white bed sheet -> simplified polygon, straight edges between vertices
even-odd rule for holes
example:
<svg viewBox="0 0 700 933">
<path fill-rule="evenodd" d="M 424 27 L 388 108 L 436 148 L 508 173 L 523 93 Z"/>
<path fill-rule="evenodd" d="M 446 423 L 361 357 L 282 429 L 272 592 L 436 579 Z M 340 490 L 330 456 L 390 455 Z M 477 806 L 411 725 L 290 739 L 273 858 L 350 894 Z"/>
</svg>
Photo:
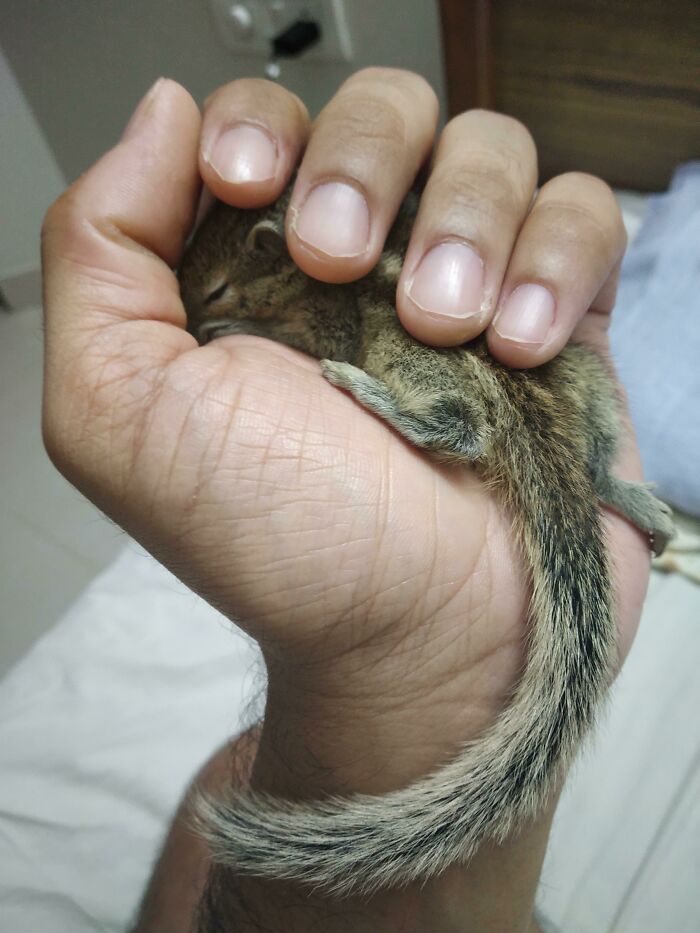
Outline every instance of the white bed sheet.
<svg viewBox="0 0 700 933">
<path fill-rule="evenodd" d="M 261 669 L 252 643 L 134 544 L 95 580 L 64 617 L 0 683 L 0 932 L 12 933 L 90 933 L 123 930 L 133 912 L 159 841 L 187 782 L 213 750 L 238 729 L 247 698 L 254 696 Z"/>
<path fill-rule="evenodd" d="M 261 684 L 260 659 L 252 643 L 139 548 L 131 544 L 0 685 L 0 929 L 5 933 L 89 933 L 124 930 L 134 911 L 162 836 L 188 780 L 213 750 L 240 727 Z M 540 903 L 547 917 L 567 933 L 697 933 L 700 926 L 695 890 L 700 859 L 700 678 L 700 587 L 679 576 L 654 574 L 638 640 L 615 689 L 609 716 L 576 768 L 559 808 L 541 884 Z"/>
</svg>

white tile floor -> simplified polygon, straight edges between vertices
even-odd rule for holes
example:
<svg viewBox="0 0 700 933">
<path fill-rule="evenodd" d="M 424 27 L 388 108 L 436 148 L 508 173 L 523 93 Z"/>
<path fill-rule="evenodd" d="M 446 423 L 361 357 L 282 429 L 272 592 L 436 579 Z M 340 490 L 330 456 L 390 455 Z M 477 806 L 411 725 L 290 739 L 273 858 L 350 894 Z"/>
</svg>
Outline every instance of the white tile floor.
<svg viewBox="0 0 700 933">
<path fill-rule="evenodd" d="M 124 542 L 124 535 L 62 478 L 47 458 L 41 439 L 40 418 L 42 382 L 42 346 L 41 313 L 40 309 L 27 309 L 10 314 L 0 313 L 0 676 L 50 627 L 89 581 L 108 564 Z"/>
</svg>

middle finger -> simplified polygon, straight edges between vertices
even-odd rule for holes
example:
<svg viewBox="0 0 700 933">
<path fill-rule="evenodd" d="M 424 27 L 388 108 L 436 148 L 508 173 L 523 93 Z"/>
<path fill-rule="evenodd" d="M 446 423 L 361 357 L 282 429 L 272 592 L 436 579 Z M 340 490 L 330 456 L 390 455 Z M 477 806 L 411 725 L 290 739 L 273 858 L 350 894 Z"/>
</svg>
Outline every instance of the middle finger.
<svg viewBox="0 0 700 933">
<path fill-rule="evenodd" d="M 297 178 L 287 216 L 287 244 L 293 259 L 307 274 L 326 282 L 348 282 L 367 274 L 378 261 L 388 231 L 401 203 L 432 147 L 438 113 L 438 102 L 434 92 L 423 78 L 411 72 L 384 68 L 368 68 L 353 75 L 340 89 L 316 120 Z"/>
</svg>

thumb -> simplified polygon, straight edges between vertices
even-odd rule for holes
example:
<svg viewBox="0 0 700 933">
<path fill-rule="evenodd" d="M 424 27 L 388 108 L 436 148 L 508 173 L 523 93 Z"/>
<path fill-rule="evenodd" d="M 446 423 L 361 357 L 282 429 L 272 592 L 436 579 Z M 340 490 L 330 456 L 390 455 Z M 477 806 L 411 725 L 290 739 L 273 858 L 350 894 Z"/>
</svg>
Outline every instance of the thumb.
<svg viewBox="0 0 700 933">
<path fill-rule="evenodd" d="M 145 415 L 149 395 L 165 364 L 195 344 L 184 330 L 185 315 L 172 266 L 177 263 L 193 219 L 199 187 L 197 156 L 200 121 L 198 108 L 188 93 L 176 83 L 161 78 L 139 104 L 119 143 L 84 174 L 48 210 L 42 232 L 42 253 L 46 339 L 43 426 L 46 447 L 58 468 L 90 495 L 92 467 L 108 458 L 115 478 L 130 465 L 119 461 L 130 448 L 129 440 Z"/>
</svg>

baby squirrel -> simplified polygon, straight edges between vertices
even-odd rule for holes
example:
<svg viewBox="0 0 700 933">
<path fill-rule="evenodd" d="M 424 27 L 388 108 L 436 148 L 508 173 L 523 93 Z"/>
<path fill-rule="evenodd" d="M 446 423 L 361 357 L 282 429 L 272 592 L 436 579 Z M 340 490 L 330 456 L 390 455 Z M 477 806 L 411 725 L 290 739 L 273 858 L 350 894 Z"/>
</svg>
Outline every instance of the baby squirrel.
<svg viewBox="0 0 700 933">
<path fill-rule="evenodd" d="M 416 197 L 408 196 L 393 226 L 380 261 L 370 274 L 348 285 L 326 285 L 307 276 L 291 261 L 284 240 L 284 220 L 290 189 L 273 206 L 260 210 L 239 210 L 218 203 L 199 228 L 182 261 L 178 276 L 190 332 L 202 343 L 224 334 L 246 333 L 274 339 L 320 359 L 322 374 L 416 445 L 438 457 L 469 463 L 509 509 L 531 574 L 532 593 L 525 669 L 508 705 L 484 734 L 467 744 L 451 762 L 409 786 L 382 796 L 331 797 L 313 802 L 293 802 L 249 791 L 199 800 L 199 817 L 216 861 L 242 873 L 307 883 L 337 894 L 364 893 L 437 875 L 451 863 L 468 861 L 484 839 L 501 840 L 540 809 L 592 723 L 612 678 L 616 649 L 610 572 L 597 501 L 607 504 L 649 534 L 655 554 L 661 553 L 673 532 L 669 509 L 646 486 L 618 479 L 609 472 L 618 436 L 617 393 L 607 365 L 592 349 L 571 343 L 553 361 L 529 371 L 505 368 L 490 356 L 483 337 L 457 348 L 435 349 L 415 341 L 400 325 L 395 308 L 395 292 L 416 209 Z"/>
</svg>

